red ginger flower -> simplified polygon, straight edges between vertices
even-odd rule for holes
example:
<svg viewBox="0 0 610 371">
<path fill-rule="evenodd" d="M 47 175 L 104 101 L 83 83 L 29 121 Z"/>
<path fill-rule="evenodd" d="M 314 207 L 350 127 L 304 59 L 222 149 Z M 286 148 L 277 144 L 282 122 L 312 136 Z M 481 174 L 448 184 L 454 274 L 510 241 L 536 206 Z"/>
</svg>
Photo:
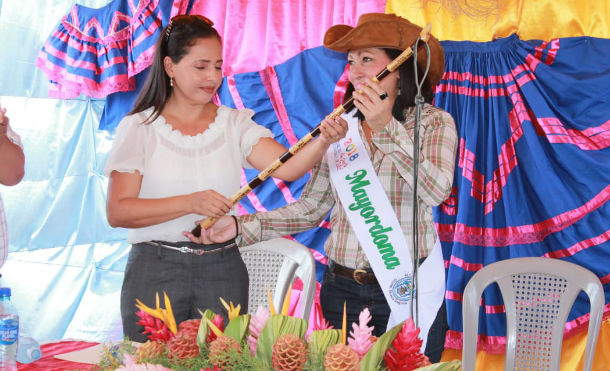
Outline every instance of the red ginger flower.
<svg viewBox="0 0 610 371">
<path fill-rule="evenodd" d="M 389 347 L 384 356 L 387 369 L 391 371 L 408 371 L 431 364 L 427 356 L 419 352 L 423 341 L 418 337 L 420 329 L 416 328 L 411 318 L 409 318 L 404 323 L 400 331 Z"/>
<path fill-rule="evenodd" d="M 136 323 L 144 327 L 144 331 L 141 332 L 145 335 L 148 334 L 147 337 L 152 341 L 160 341 L 165 343 L 171 339 L 174 335 L 165 324 L 161 319 L 154 317 L 140 309 L 136 314 L 141 319 Z"/>
<path fill-rule="evenodd" d="M 224 322 L 223 318 L 220 314 L 216 314 L 216 315 L 211 321 L 222 333 L 224 330 Z M 208 330 L 208 335 L 206 339 L 206 343 L 210 343 L 213 341 L 217 338 L 217 336 L 214 332 L 209 329 Z"/>
<path fill-rule="evenodd" d="M 321 305 L 319 302 L 315 302 L 314 305 L 313 312 L 314 310 L 314 317 L 313 330 L 333 329 L 333 326 L 329 324 L 329 323 L 323 316 L 322 312 Z"/>
</svg>

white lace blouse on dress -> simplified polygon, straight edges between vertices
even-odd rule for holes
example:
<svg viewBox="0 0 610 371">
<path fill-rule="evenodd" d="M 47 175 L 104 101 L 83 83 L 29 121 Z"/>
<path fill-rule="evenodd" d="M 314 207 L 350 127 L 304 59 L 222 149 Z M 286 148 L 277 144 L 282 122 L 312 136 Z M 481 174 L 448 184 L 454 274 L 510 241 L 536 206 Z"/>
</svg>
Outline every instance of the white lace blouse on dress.
<svg viewBox="0 0 610 371">
<path fill-rule="evenodd" d="M 161 115 L 153 122 L 146 125 L 141 124 L 152 113 L 152 108 L 140 113 L 124 117 L 118 126 L 112 149 L 103 172 L 108 176 L 113 171 L 134 173 L 136 170 L 143 176 L 139 198 L 163 198 L 212 189 L 230 198 L 240 188 L 241 168 L 253 168 L 246 160 L 253 146 L 263 137 L 273 137 L 271 131 L 255 123 L 252 119 L 254 112 L 248 109 L 237 110 L 224 106 L 219 106 L 215 120 L 204 132 L 194 136 L 184 135 L 171 127 Z M 187 240 L 181 232 L 193 229 L 195 220 L 203 219 L 200 215 L 190 214 L 153 226 L 131 229 L 127 239 L 131 243 L 154 240 L 174 242 Z"/>
</svg>

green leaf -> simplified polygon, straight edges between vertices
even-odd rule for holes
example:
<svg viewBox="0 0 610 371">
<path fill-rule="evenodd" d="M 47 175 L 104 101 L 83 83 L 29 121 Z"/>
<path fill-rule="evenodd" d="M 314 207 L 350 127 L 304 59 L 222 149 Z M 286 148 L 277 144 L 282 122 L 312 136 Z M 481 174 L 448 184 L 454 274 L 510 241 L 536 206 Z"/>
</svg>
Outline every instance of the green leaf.
<svg viewBox="0 0 610 371">
<path fill-rule="evenodd" d="M 329 347 L 336 344 L 340 342 L 341 338 L 341 330 L 333 329 L 326 329 L 322 330 L 318 330 L 312 331 L 309 337 L 308 349 L 311 354 L 319 354 L 324 355 Z"/>
<path fill-rule="evenodd" d="M 360 371 L 375 371 L 380 369 L 381 363 L 383 359 L 383 356 L 398 333 L 399 333 L 404 322 L 402 322 L 395 326 L 378 338 L 378 339 L 369 350 L 364 357 L 360 360 Z"/>
<path fill-rule="evenodd" d="M 316 330 L 311 332 L 309 336 L 308 349 L 308 365 L 305 367 L 309 370 L 324 370 L 324 359 L 326 352 L 329 347 L 338 343 L 341 341 L 341 330 L 335 329 L 325 329 L 323 330 Z"/>
<path fill-rule="evenodd" d="M 418 368 L 412 371 L 461 371 L 461 361 L 457 360 L 452 360 L 454 361 L 436 363 L 426 366 Z"/>
<path fill-rule="evenodd" d="M 205 317 L 211 321 L 217 314 L 209 309 L 206 309 L 204 313 L 199 310 L 199 313 L 203 316 L 198 330 L 197 338 L 196 339 L 197 344 L 201 349 L 205 345 L 207 337 L 208 331 L 208 327 Z"/>
<path fill-rule="evenodd" d="M 257 344 L 256 354 L 265 364 L 270 370 L 273 346 L 279 337 L 285 334 L 291 333 L 295 334 L 301 338 L 303 338 L 308 328 L 308 322 L 304 319 L 281 315 L 271 315 L 265 326 L 261 332 L 258 339 Z"/>
<path fill-rule="evenodd" d="M 228 336 L 234 339 L 239 343 L 241 343 L 245 336 L 248 330 L 251 316 L 248 314 L 244 314 L 234 318 L 230 321 L 225 329 L 224 334 L 226 336 Z"/>
</svg>

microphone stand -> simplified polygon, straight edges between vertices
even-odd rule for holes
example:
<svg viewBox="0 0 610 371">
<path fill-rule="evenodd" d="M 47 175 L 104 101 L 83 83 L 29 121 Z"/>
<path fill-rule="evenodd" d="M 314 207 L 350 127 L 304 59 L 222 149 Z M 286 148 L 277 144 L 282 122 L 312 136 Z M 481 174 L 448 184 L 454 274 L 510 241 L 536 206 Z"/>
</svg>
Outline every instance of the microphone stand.
<svg viewBox="0 0 610 371">
<path fill-rule="evenodd" d="M 419 256 L 419 228 L 418 185 L 418 173 L 420 152 L 419 143 L 419 129 L 421 118 L 421 112 L 425 99 L 421 93 L 421 90 L 428 73 L 430 65 L 430 50 L 426 40 L 419 38 L 414 43 L 414 51 L 413 55 L 414 67 L 414 77 L 417 90 L 415 98 L 415 112 L 413 146 L 413 226 L 412 238 L 414 254 L 413 255 L 413 286 L 411 305 L 411 312 L 416 327 L 419 327 L 419 317 L 418 286 L 419 282 L 418 278 Z M 424 43 L 427 57 L 426 68 L 420 81 L 418 76 L 417 53 L 417 45 L 421 39 Z"/>
</svg>

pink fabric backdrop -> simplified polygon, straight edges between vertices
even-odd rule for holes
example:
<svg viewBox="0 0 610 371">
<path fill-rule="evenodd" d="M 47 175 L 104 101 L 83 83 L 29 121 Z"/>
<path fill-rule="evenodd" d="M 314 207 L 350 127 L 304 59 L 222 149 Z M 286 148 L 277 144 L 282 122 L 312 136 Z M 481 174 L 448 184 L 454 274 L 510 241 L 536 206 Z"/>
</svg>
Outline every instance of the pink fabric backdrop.
<svg viewBox="0 0 610 371">
<path fill-rule="evenodd" d="M 311 1 L 307 0 L 280 1 L 274 0 L 260 1 L 196 0 L 188 14 L 198 14 L 206 16 L 213 21 L 216 28 L 223 38 L 224 75 L 231 75 L 239 73 L 257 71 L 283 62 L 304 50 L 322 45 L 324 32 L 334 24 L 356 25 L 358 16 L 366 12 L 385 12 L 385 0 L 346 0 L 342 1 L 328 0 Z M 225 33 L 230 29 L 230 34 Z"/>
</svg>

